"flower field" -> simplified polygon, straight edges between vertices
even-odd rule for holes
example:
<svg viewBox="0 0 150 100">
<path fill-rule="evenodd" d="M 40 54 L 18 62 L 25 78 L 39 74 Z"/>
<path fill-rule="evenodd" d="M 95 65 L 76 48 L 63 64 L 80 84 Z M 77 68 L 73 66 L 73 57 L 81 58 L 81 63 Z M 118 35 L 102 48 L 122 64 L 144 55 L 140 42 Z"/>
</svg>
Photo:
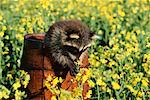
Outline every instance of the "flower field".
<svg viewBox="0 0 150 100">
<path fill-rule="evenodd" d="M 100 38 L 92 42 L 92 46 L 89 49 L 89 62 L 90 64 L 88 69 L 81 68 L 79 73 L 73 80 L 78 82 L 78 88 L 71 92 L 58 88 L 58 83 L 62 83 L 63 79 L 56 77 L 53 81 L 50 75 L 45 82 L 45 86 L 54 93 L 57 95 L 52 97 L 52 100 L 83 100 L 82 94 L 83 84 L 87 81 L 91 89 L 86 93 L 86 98 L 90 98 L 92 100 L 149 100 L 150 98 L 150 0 L 0 0 L 0 99 L 10 99 L 15 98 L 15 100 L 21 100 L 27 97 L 25 91 L 22 91 L 22 88 L 26 88 L 29 81 L 30 77 L 26 71 L 19 70 L 20 64 L 20 59 L 22 55 L 23 44 L 24 40 L 23 39 L 25 34 L 34 33 L 42 33 L 47 31 L 50 25 L 59 20 L 72 19 L 77 19 L 82 21 L 88 25 Z"/>
</svg>

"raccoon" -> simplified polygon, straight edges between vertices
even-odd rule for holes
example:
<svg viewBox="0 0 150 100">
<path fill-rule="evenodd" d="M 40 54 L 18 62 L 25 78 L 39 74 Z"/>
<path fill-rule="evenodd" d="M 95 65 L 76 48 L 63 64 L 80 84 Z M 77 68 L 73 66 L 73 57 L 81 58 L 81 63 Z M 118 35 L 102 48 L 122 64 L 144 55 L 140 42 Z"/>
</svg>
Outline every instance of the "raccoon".
<svg viewBox="0 0 150 100">
<path fill-rule="evenodd" d="M 94 37 L 94 32 L 91 32 L 89 28 L 85 24 L 78 20 L 66 20 L 64 21 L 59 21 L 53 24 L 46 33 L 44 41 L 45 49 L 47 49 L 49 58 L 50 57 L 52 57 L 53 60 L 64 67 L 65 68 L 69 68 L 69 70 L 72 76 L 75 76 L 78 72 L 77 68 L 75 64 L 75 61 L 79 59 L 80 55 L 90 46 L 93 35 Z"/>
</svg>

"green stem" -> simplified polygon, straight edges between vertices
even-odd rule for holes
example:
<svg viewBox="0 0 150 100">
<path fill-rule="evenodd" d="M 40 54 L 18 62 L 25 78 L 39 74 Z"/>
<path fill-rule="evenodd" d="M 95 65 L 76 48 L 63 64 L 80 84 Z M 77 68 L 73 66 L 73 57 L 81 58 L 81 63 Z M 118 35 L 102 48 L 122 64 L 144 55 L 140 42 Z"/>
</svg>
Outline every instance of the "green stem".
<svg viewBox="0 0 150 100">
<path fill-rule="evenodd" d="M 121 100 L 119 96 L 117 91 L 115 89 L 115 92 L 117 100 Z"/>
<path fill-rule="evenodd" d="M 97 90 L 98 96 L 98 100 L 100 100 L 100 96 L 99 87 L 97 84 Z"/>
<path fill-rule="evenodd" d="M 1 43 L 2 45 L 1 40 L 0 38 L 0 40 L 0 81 L 2 78 L 2 50 Z"/>
</svg>

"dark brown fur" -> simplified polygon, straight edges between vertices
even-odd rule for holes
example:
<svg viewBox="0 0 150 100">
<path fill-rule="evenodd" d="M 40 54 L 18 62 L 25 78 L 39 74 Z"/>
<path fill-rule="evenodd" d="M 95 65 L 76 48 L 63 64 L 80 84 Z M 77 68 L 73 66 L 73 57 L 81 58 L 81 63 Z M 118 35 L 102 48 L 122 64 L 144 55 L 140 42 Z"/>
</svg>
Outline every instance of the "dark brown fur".
<svg viewBox="0 0 150 100">
<path fill-rule="evenodd" d="M 80 21 L 78 20 L 69 20 L 65 21 L 60 21 L 55 23 L 51 26 L 46 34 L 44 42 L 45 44 L 45 48 L 46 48 L 48 52 L 48 56 L 52 57 L 56 63 L 61 64 L 65 69 L 66 67 L 70 69 L 71 75 L 76 75 L 77 73 L 76 66 L 74 62 L 74 61 L 78 59 L 81 54 L 86 48 L 83 47 L 85 47 L 89 44 L 93 35 L 93 34 L 87 26 Z M 70 36 L 74 35 L 78 37 L 73 38 Z M 83 50 L 80 50 L 81 49 Z"/>
</svg>

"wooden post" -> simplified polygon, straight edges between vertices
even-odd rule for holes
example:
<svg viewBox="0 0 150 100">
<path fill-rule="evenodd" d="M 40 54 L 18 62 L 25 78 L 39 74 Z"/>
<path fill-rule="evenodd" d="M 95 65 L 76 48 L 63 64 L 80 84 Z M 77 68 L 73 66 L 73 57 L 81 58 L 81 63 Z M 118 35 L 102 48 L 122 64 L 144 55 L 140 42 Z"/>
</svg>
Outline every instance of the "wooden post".
<svg viewBox="0 0 150 100">
<path fill-rule="evenodd" d="M 29 73 L 31 78 L 29 84 L 27 88 L 28 97 L 29 99 L 38 100 L 51 100 L 51 98 L 53 94 L 48 90 L 49 91 L 44 91 L 45 87 L 42 86 L 44 86 L 43 83 L 46 78 L 49 74 L 53 76 L 61 76 L 61 75 L 58 73 L 62 71 L 66 73 L 62 75 L 66 75 L 67 76 L 62 76 L 66 80 L 62 83 L 61 87 L 64 89 L 72 90 L 72 87 L 77 86 L 77 83 L 71 83 L 71 79 L 72 77 L 63 70 L 59 69 L 60 70 L 54 70 L 54 66 L 55 66 L 52 60 L 45 55 L 44 47 L 43 44 L 43 40 L 45 35 L 43 34 L 27 34 L 29 35 L 25 35 L 24 40 L 24 46 L 23 53 L 21 61 L 21 68 Z M 80 67 L 83 67 L 88 64 L 88 55 L 87 51 L 81 55 L 81 61 L 83 64 L 84 65 Z M 84 89 L 82 94 L 84 98 L 87 92 L 89 88 L 88 84 L 85 84 Z"/>
</svg>

